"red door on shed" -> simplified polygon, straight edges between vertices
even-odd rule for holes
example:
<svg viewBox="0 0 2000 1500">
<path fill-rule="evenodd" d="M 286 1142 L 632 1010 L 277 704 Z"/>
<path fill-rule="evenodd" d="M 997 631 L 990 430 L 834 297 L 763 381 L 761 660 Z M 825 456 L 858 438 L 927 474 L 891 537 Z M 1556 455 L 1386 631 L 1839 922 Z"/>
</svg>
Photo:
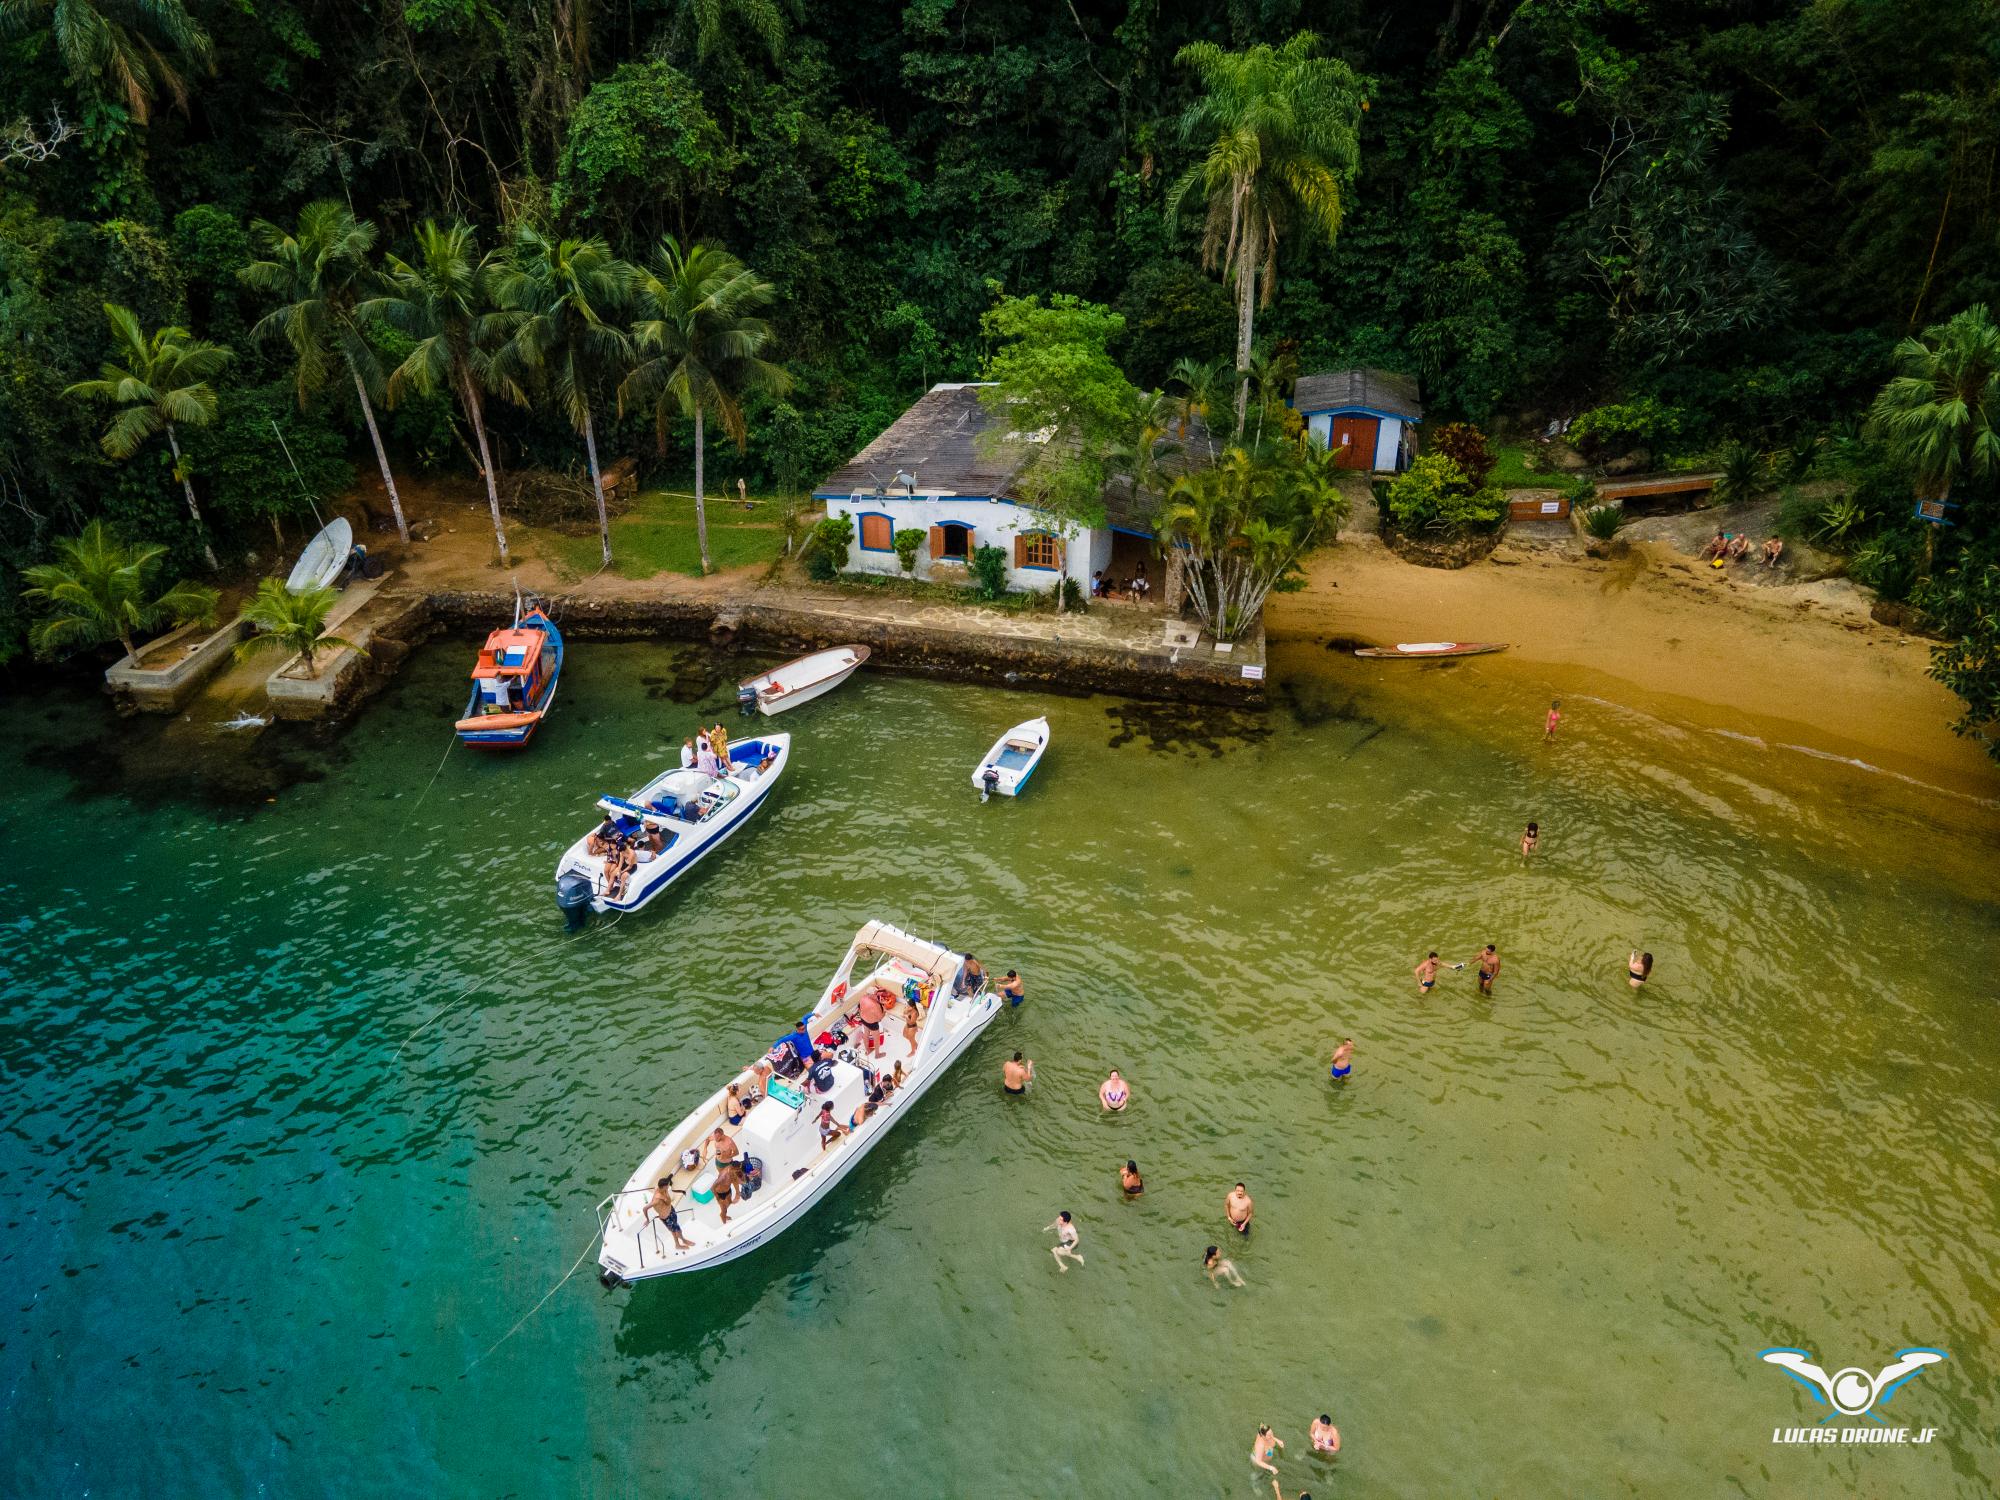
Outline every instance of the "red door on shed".
<svg viewBox="0 0 2000 1500">
<path fill-rule="evenodd" d="M 1340 468 L 1374 470 L 1379 421 L 1375 417 L 1334 415 L 1331 420 L 1329 447 L 1342 450 L 1337 463 Z"/>
</svg>

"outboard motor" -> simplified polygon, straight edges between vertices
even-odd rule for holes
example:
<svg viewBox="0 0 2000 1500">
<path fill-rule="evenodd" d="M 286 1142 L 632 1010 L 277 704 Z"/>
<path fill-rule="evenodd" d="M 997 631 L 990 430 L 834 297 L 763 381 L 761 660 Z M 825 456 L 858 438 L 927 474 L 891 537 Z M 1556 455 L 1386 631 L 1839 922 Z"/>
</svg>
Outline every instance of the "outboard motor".
<svg viewBox="0 0 2000 1500">
<path fill-rule="evenodd" d="M 588 921 L 593 893 L 592 879 L 582 871 L 570 870 L 559 874 L 556 885 L 556 898 L 559 909 L 565 918 L 567 929 L 572 932 L 580 930 Z"/>
<path fill-rule="evenodd" d="M 998 790 L 1000 775 L 997 767 L 988 765 L 982 773 L 983 786 L 980 800 L 985 801 Z"/>
<path fill-rule="evenodd" d="M 748 684 L 739 686 L 738 696 L 739 710 L 745 716 L 753 715 L 757 709 L 757 694 L 755 688 Z"/>
</svg>

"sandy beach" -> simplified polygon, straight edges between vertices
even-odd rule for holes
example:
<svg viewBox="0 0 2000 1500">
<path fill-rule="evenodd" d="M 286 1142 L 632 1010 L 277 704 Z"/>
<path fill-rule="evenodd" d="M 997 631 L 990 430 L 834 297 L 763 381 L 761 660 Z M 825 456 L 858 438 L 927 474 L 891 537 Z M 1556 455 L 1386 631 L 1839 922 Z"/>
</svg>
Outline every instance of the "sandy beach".
<svg viewBox="0 0 2000 1500">
<path fill-rule="evenodd" d="M 1510 651 L 1478 659 L 1483 678 L 1562 694 L 1597 693 L 1679 722 L 1797 746 L 1985 799 L 2000 797 L 2000 769 L 1977 744 L 1949 732 L 1959 700 L 1926 676 L 1930 643 L 1872 622 L 1865 592 L 1838 580 L 1760 587 L 1741 585 L 1661 542 L 1627 543 L 1610 559 L 1589 558 L 1562 548 L 1505 544 L 1487 561 L 1455 572 L 1411 566 L 1370 538 L 1349 538 L 1312 559 L 1303 591 L 1272 597 L 1267 616 L 1274 665 L 1330 644 L 1452 639 L 1505 641 Z M 1434 668 L 1395 663 L 1376 670 L 1392 686 L 1399 671 L 1413 694 L 1435 691 Z"/>
</svg>

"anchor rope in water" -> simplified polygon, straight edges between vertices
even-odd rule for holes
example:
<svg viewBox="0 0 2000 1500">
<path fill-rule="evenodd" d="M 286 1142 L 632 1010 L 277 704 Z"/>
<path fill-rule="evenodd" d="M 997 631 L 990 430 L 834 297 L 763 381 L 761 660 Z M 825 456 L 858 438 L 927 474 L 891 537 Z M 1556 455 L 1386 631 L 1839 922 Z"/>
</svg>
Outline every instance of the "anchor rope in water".
<svg viewBox="0 0 2000 1500">
<path fill-rule="evenodd" d="M 574 1275 L 583 1264 L 599 1241 L 594 1236 L 563 1277 L 498 1340 L 471 1362 L 461 1374 L 461 1379 L 466 1378 L 477 1365 L 494 1352 L 524 1326 Z"/>
</svg>

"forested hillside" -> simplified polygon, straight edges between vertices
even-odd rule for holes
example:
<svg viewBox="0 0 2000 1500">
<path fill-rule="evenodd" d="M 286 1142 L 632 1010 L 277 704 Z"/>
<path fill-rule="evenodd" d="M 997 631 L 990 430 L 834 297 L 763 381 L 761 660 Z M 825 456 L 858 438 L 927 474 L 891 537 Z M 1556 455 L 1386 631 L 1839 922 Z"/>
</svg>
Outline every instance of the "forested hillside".
<svg viewBox="0 0 2000 1500">
<path fill-rule="evenodd" d="M 1653 3 L 1642 0 L 1416 0 L 1412 3 L 940 0 L 887 4 L 725 0 L 135 0 L 0 0 L 0 121 L 10 121 L 0 176 L 0 543 L 16 566 L 94 515 L 196 556 L 165 447 L 116 463 L 98 448 L 106 412 L 62 395 L 111 353 L 104 302 L 130 307 L 144 331 L 175 323 L 231 350 L 213 423 L 182 438 L 218 530 L 249 546 L 306 490 L 331 491 L 372 460 L 351 391 L 331 381 L 301 414 L 284 342 L 250 337 L 270 302 L 242 281 L 255 219 L 290 226 L 309 201 L 338 198 L 402 255 L 421 219 L 466 220 L 488 248 L 520 224 L 607 239 L 615 252 L 643 261 L 661 233 L 717 242 L 775 284 L 772 358 L 791 372 L 790 393 L 750 398 L 747 453 L 713 447 L 710 470 L 760 486 L 808 484 L 856 449 L 930 382 L 979 369 L 981 317 L 997 293 L 1076 293 L 1124 314 L 1120 361 L 1142 387 L 1160 382 L 1176 359 L 1234 354 L 1232 293 L 1200 257 L 1201 212 L 1166 213 L 1168 190 L 1208 146 L 1175 128 L 1197 92 L 1177 53 L 1191 41 L 1240 48 L 1310 30 L 1358 75 L 1367 100 L 1337 239 L 1287 242 L 1257 341 L 1313 366 L 1357 360 L 1420 376 L 1432 414 L 1485 422 L 1567 415 L 1611 400 L 1657 397 L 1699 443 L 1791 444 L 1864 416 L 1898 339 L 2000 294 L 2000 20 L 1987 0 Z M 413 394 L 379 414 L 397 463 L 468 468 L 467 433 L 446 393 Z M 499 465 L 580 462 L 571 423 L 546 405 L 493 400 L 487 415 Z M 651 410 L 604 414 L 604 448 L 652 453 Z M 685 426 L 668 432 L 668 467 L 689 463 Z"/>
</svg>

